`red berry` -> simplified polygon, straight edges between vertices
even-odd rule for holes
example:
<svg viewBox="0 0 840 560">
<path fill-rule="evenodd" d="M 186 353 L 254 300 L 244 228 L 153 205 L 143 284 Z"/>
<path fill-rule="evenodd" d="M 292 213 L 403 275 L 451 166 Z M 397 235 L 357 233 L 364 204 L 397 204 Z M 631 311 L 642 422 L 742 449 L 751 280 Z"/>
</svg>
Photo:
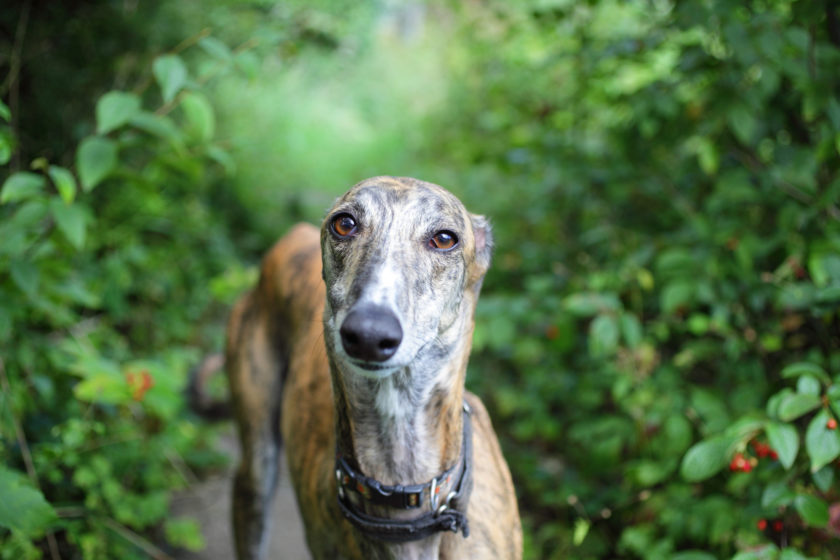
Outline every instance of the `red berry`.
<svg viewBox="0 0 840 560">
<path fill-rule="evenodd" d="M 737 471 L 750 472 L 754 466 L 752 462 L 745 457 L 742 453 L 736 453 L 729 465 L 730 471 Z"/>
<path fill-rule="evenodd" d="M 731 471 L 738 471 L 742 470 L 746 462 L 744 457 L 742 453 L 736 453 L 730 463 L 729 467 Z"/>
<path fill-rule="evenodd" d="M 760 531 L 764 531 L 767 527 L 768 524 L 766 519 L 760 519 L 757 523 L 757 527 Z"/>
<path fill-rule="evenodd" d="M 757 456 L 760 458 L 765 458 L 770 454 L 771 450 L 770 446 L 768 444 L 753 440 L 752 444 Z"/>
<path fill-rule="evenodd" d="M 830 418 L 826 423 L 826 428 L 830 430 L 834 430 L 836 429 L 838 424 L 836 419 L 832 418 Z"/>
<path fill-rule="evenodd" d="M 773 530 L 777 532 L 781 532 L 783 530 L 784 526 L 782 520 L 778 520 L 773 522 Z"/>
<path fill-rule="evenodd" d="M 776 460 L 778 459 L 778 455 L 776 451 L 772 449 L 770 449 L 770 451 L 769 455 L 771 459 Z"/>
</svg>

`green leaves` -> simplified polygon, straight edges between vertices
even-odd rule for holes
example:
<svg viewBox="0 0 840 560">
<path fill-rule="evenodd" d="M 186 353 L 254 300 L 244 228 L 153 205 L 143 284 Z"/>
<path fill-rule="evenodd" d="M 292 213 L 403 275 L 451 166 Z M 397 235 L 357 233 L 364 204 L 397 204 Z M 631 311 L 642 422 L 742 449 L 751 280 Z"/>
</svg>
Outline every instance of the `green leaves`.
<svg viewBox="0 0 840 560">
<path fill-rule="evenodd" d="M 769 422 L 765 428 L 770 446 L 777 452 L 779 460 L 786 469 L 790 469 L 797 455 L 799 448 L 799 436 L 798 432 L 794 426 L 777 422 Z"/>
<path fill-rule="evenodd" d="M 116 168 L 118 151 L 117 146 L 113 141 L 103 137 L 93 136 L 83 140 L 77 152 L 76 161 L 77 169 L 84 191 L 91 191 Z"/>
<path fill-rule="evenodd" d="M 100 403 L 116 405 L 127 404 L 131 399 L 131 394 L 128 386 L 124 378 L 120 375 L 111 375 L 104 373 L 96 373 L 88 376 L 82 381 L 75 385 L 74 390 L 75 397 L 80 400 L 91 403 Z"/>
<path fill-rule="evenodd" d="M 180 136 L 180 132 L 176 125 L 170 118 L 152 113 L 142 111 L 133 116 L 131 120 L 131 125 L 143 131 L 166 140 L 175 141 L 179 140 Z"/>
<path fill-rule="evenodd" d="M 729 124 L 735 135 L 741 143 L 748 145 L 752 144 L 756 137 L 758 129 L 758 122 L 754 114 L 748 107 L 743 104 L 737 104 L 728 112 Z"/>
<path fill-rule="evenodd" d="M 0 464 L 0 519 L 0 526 L 26 535 L 35 536 L 40 535 L 54 523 L 56 519 L 55 512 L 39 490 L 32 487 L 22 474 L 15 472 Z"/>
<path fill-rule="evenodd" d="M 663 312 L 667 314 L 673 314 L 681 308 L 690 304 L 693 300 L 696 289 L 696 282 L 687 280 L 677 280 L 667 284 L 661 292 L 660 303 Z"/>
<path fill-rule="evenodd" d="M 153 64 L 153 73 L 161 89 L 162 96 L 165 103 L 170 103 L 186 84 L 188 79 L 188 74 L 187 69 L 182 59 L 176 55 L 165 55 L 156 59 Z"/>
<path fill-rule="evenodd" d="M 783 507 L 789 505 L 795 499 L 796 495 L 789 487 L 785 480 L 776 480 L 769 483 L 765 488 L 762 494 L 761 503 L 761 507 L 767 509 L 771 509 Z"/>
<path fill-rule="evenodd" d="M 209 142 L 217 128 L 210 99 L 192 82 L 180 57 L 161 57 L 151 70 L 161 86 L 165 106 L 144 107 L 154 96 L 112 90 L 99 98 L 93 115 L 74 115 L 63 106 L 62 117 L 74 117 L 55 131 L 33 118 L 33 106 L 23 96 L 14 131 L 28 142 L 13 161 L 17 173 L 4 169 L 0 180 L 0 344 L 11 391 L 0 391 L 0 440 L 6 436 L 13 413 L 24 426 L 43 493 L 9 467 L 0 465 L 0 558 L 36 558 L 46 550 L 42 534 L 58 522 L 52 504 L 84 506 L 85 515 L 61 524 L 61 555 L 111 558 L 135 554 L 121 538 L 102 538 L 100 520 L 121 524 L 128 531 L 165 535 L 168 543 L 198 550 L 203 544 L 198 524 L 188 519 L 167 519 L 171 487 L 181 478 L 166 457 L 173 453 L 199 469 L 219 464 L 223 457 L 207 450 L 209 432 L 184 418 L 183 385 L 196 354 L 184 341 L 218 337 L 222 325 L 195 326 L 216 298 L 208 291 L 188 289 L 227 270 L 237 242 L 228 230 L 224 210 L 209 202 L 209 187 L 222 173 L 221 165 L 234 169 L 230 156 Z M 5 105 L 0 102 L 0 165 L 9 160 L 15 145 Z M 203 48 L 212 52 L 212 65 L 198 48 L 208 79 L 228 55 L 220 42 L 207 41 Z M 20 449 L 0 441 L 0 463 L 19 465 Z M 50 133 L 49 158 L 31 156 L 40 147 L 37 139 Z M 73 146 L 74 132 L 86 130 L 95 115 L 95 133 Z M 119 188 L 93 191 L 113 178 L 119 178 Z"/>
<path fill-rule="evenodd" d="M 19 172 L 13 174 L 7 178 L 0 190 L 0 204 L 10 203 L 23 201 L 41 194 L 45 185 L 45 179 L 41 175 L 29 172 Z"/>
<path fill-rule="evenodd" d="M 689 482 L 696 482 L 704 480 L 718 473 L 728 463 L 733 441 L 729 437 L 718 436 L 700 442 L 692 446 L 684 456 L 681 466 L 681 476 Z"/>
<path fill-rule="evenodd" d="M 817 471 L 812 473 L 812 479 L 815 485 L 821 492 L 826 493 L 830 491 L 834 480 L 834 467 L 830 464 L 825 466 Z"/>
<path fill-rule="evenodd" d="M 32 298 L 35 298 L 39 287 L 40 275 L 38 268 L 31 260 L 26 260 L 20 259 L 18 260 L 12 260 L 9 265 L 9 270 L 11 278 L 18 289 Z"/>
<path fill-rule="evenodd" d="M 778 405 L 778 415 L 780 419 L 787 422 L 794 420 L 807 413 L 819 407 L 821 403 L 820 397 L 818 395 L 798 393 L 790 393 L 785 396 Z"/>
<path fill-rule="evenodd" d="M 688 149 L 696 154 L 699 165 L 703 172 L 708 175 L 712 175 L 716 174 L 720 165 L 720 154 L 718 148 L 711 138 L 704 136 L 694 136 L 687 143 Z"/>
<path fill-rule="evenodd" d="M 48 174 L 56 188 L 61 198 L 67 203 L 72 203 L 75 198 L 77 189 L 75 177 L 70 171 L 62 167 L 54 165 L 50 165 L 48 169 Z"/>
<path fill-rule="evenodd" d="M 50 205 L 50 209 L 53 216 L 59 229 L 70 243 L 77 249 L 81 249 L 84 245 L 88 216 L 86 210 L 78 204 L 67 204 L 59 200 L 53 200 Z"/>
<path fill-rule="evenodd" d="M 5 127 L 0 126 L 0 165 L 4 165 L 9 162 L 14 146 L 14 139 L 9 129 Z"/>
<path fill-rule="evenodd" d="M 837 428 L 830 430 L 827 426 L 830 416 L 827 410 L 822 409 L 819 413 L 815 415 L 808 426 L 805 439 L 806 449 L 811 461 L 811 472 L 816 472 L 839 456 L 840 456 L 840 435 Z"/>
<path fill-rule="evenodd" d="M 620 318 L 620 323 L 622 336 L 630 348 L 636 348 L 643 342 L 643 329 L 641 323 L 636 315 L 629 313 L 623 313 Z"/>
<path fill-rule="evenodd" d="M 173 518 L 167 519 L 164 525 L 164 529 L 167 541 L 173 545 L 194 552 L 201 551 L 205 546 L 205 542 L 199 525 L 196 520 L 185 518 Z"/>
<path fill-rule="evenodd" d="M 797 511 L 805 522 L 809 525 L 816 527 L 823 528 L 828 524 L 829 518 L 829 512 L 827 504 L 825 502 L 814 496 L 806 494 L 799 494 L 794 501 L 794 505 Z"/>
<path fill-rule="evenodd" d="M 747 16 L 706 3 L 669 12 L 667 26 L 655 23 L 655 10 L 647 11 L 645 55 L 622 51 L 620 19 L 608 2 L 594 2 L 589 16 L 577 18 L 568 6 L 520 17 L 545 35 L 527 34 L 530 41 L 549 37 L 559 16 L 576 34 L 568 43 L 547 47 L 538 63 L 528 64 L 528 48 L 506 44 L 481 61 L 505 75 L 464 88 L 483 105 L 459 118 L 454 110 L 445 130 L 468 129 L 438 152 L 461 150 L 464 165 L 522 150 L 474 180 L 492 180 L 494 171 L 517 192 L 497 204 L 498 252 L 491 294 L 524 292 L 532 298 L 536 325 L 548 324 L 554 314 L 572 315 L 578 332 L 570 352 L 559 357 L 545 344 L 543 369 L 523 366 L 512 352 L 488 352 L 481 375 L 504 359 L 496 379 L 519 387 L 525 377 L 542 374 L 573 391 L 570 397 L 548 390 L 532 398 L 581 423 L 618 410 L 637 421 L 641 442 L 624 444 L 622 489 L 590 468 L 599 442 L 543 441 L 547 451 L 518 455 L 523 464 L 560 455 L 578 479 L 562 486 L 593 510 L 617 496 L 651 495 L 644 505 L 620 520 L 595 520 L 584 547 L 603 529 L 614 532 L 630 519 L 619 551 L 611 541 L 573 555 L 671 557 L 695 546 L 723 558 L 748 547 L 753 558 L 801 558 L 814 537 L 806 526 L 821 524 L 819 506 L 806 497 L 832 491 L 833 460 L 811 476 L 807 469 L 824 461 L 806 443 L 806 427 L 825 426 L 824 409 L 840 414 L 840 372 L 836 338 L 840 225 L 837 219 L 840 184 L 836 145 L 840 116 L 836 95 L 836 61 L 813 64 L 829 73 L 820 77 L 800 61 L 809 50 L 833 48 L 814 26 L 822 11 L 792 11 L 770 2 Z M 691 449 L 667 452 L 668 458 L 681 456 L 680 481 L 656 468 L 667 463 L 657 450 L 664 419 L 678 410 L 690 420 Z M 664 46 L 676 48 L 671 71 L 627 87 L 625 68 L 646 70 L 644 57 Z M 528 290 L 524 278 L 552 262 L 562 309 L 555 312 L 545 296 Z M 545 107 L 545 125 L 520 126 L 534 111 L 510 106 L 514 93 Z M 536 483 L 529 502 L 564 511 L 563 495 L 552 503 L 550 484 Z M 546 543 L 572 540 L 572 530 L 533 540 L 537 556 L 550 556 L 556 549 Z M 654 348 L 651 368 L 633 347 L 640 333 L 625 320 L 625 312 L 642 320 L 642 348 Z M 618 294 L 614 307 L 595 302 L 583 294 Z M 565 78 L 570 93 L 545 92 L 547 82 Z M 591 23 L 610 20 L 613 37 L 592 32 Z M 537 467 L 516 466 L 533 480 L 551 479 Z M 478 189 L 475 199 L 492 205 L 491 188 Z M 563 187 L 530 190 L 525 185 L 554 181 Z M 546 71 L 546 82 L 526 84 L 527 76 Z M 792 105 L 783 108 L 768 101 L 789 94 Z M 724 514 L 700 517 L 710 501 Z M 783 537 L 787 550 L 761 545 Z M 797 134 L 785 118 L 807 123 Z M 766 532 L 755 530 L 759 517 L 770 521 Z M 738 518 L 733 527 L 723 524 L 726 512 Z M 500 135 L 499 140 L 469 136 L 488 132 Z M 782 517 L 785 529 L 775 532 L 773 521 Z M 517 334 L 529 323 L 512 321 Z M 510 26 L 508 36 L 526 39 Z M 520 203 L 514 213 L 504 205 Z"/>
<path fill-rule="evenodd" d="M 821 387 L 819 381 L 815 378 L 808 375 L 805 375 L 798 378 L 797 383 L 797 392 L 801 394 L 816 396 L 819 396 L 821 392 Z"/>
<path fill-rule="evenodd" d="M 619 300 L 615 294 L 609 293 L 589 293 L 578 293 L 568 296 L 563 302 L 566 310 L 572 314 L 584 317 L 592 316 L 600 312 L 610 311 L 616 312 L 622 308 Z"/>
<path fill-rule="evenodd" d="M 579 518 L 575 522 L 572 542 L 573 542 L 575 546 L 580 546 L 585 539 L 591 527 L 591 522 L 585 519 Z"/>
<path fill-rule="evenodd" d="M 135 94 L 118 91 L 111 91 L 102 96 L 96 105 L 97 134 L 105 134 L 122 126 L 129 122 L 140 110 L 141 105 L 140 98 Z"/>
<path fill-rule="evenodd" d="M 201 93 L 191 92 L 184 95 L 181 101 L 181 107 L 187 120 L 188 128 L 199 141 L 206 142 L 212 139 L 215 131 L 215 117 L 212 108 L 208 99 Z"/>
<path fill-rule="evenodd" d="M 85 213 L 80 207 L 67 204 L 75 198 L 76 183 L 74 178 L 68 169 L 50 165 L 47 171 L 63 201 L 51 200 L 50 209 L 57 226 L 75 248 L 80 249 L 84 243 L 85 231 Z M 20 172 L 12 175 L 7 179 L 0 194 L 0 203 L 19 202 L 42 195 L 46 181 L 44 176 L 29 172 Z M 30 293 L 38 285 L 34 266 L 13 263 L 11 267 L 12 277 L 23 291 Z"/>
<path fill-rule="evenodd" d="M 204 37 L 199 42 L 199 46 L 212 56 L 217 59 L 224 62 L 230 62 L 233 57 L 231 50 L 225 43 L 213 37 Z"/>
<path fill-rule="evenodd" d="M 618 346 L 620 332 L 617 320 L 615 316 L 607 314 L 600 314 L 592 322 L 590 326 L 589 337 L 589 347 L 590 353 L 594 356 L 605 356 L 613 354 Z"/>
<path fill-rule="evenodd" d="M 831 381 L 825 370 L 818 365 L 808 362 L 799 362 L 786 366 L 782 371 L 782 378 L 791 378 L 803 376 L 811 376 L 827 384 L 831 382 Z"/>
</svg>

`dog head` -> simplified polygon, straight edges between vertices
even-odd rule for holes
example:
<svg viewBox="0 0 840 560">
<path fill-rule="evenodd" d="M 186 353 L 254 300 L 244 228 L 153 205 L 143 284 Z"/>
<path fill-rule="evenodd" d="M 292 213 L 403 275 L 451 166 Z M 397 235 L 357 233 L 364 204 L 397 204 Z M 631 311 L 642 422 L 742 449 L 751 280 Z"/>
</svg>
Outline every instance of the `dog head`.
<svg viewBox="0 0 840 560">
<path fill-rule="evenodd" d="M 344 369 L 368 377 L 381 379 L 420 360 L 445 359 L 461 341 L 471 335 L 474 308 L 483 277 L 489 265 L 492 243 L 489 223 L 482 217 L 469 213 L 455 196 L 439 186 L 410 178 L 376 177 L 359 183 L 337 201 L 324 220 L 321 235 L 324 280 L 326 284 L 325 341 L 333 357 Z"/>
</svg>

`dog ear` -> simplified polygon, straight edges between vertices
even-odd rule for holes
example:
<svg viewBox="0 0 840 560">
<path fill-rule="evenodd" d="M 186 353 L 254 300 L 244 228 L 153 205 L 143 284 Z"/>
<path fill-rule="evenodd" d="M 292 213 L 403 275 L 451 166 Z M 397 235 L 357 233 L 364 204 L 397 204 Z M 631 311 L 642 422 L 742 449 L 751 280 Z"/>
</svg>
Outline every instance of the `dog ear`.
<svg viewBox="0 0 840 560">
<path fill-rule="evenodd" d="M 493 240 L 491 227 L 489 222 L 483 215 L 470 214 L 474 234 L 475 244 L 475 272 L 471 275 L 475 279 L 480 281 L 488 269 L 490 264 L 493 246 Z"/>
</svg>

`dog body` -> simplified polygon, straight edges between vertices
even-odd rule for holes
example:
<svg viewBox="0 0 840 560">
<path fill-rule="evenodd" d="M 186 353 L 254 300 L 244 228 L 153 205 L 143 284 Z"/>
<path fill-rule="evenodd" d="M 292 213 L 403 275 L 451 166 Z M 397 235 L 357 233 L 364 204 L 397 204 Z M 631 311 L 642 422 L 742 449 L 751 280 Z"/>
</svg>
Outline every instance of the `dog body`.
<svg viewBox="0 0 840 560">
<path fill-rule="evenodd" d="M 226 360 L 234 411 L 240 435 L 243 456 L 235 477 L 233 519 L 239 560 L 264 558 L 270 523 L 268 515 L 276 481 L 281 440 L 314 559 L 439 558 L 521 558 L 522 534 L 512 481 L 487 414 L 479 399 L 463 389 L 471 341 L 475 304 L 490 258 L 491 236 L 485 219 L 468 213 L 454 196 L 438 186 L 408 178 L 374 177 L 355 186 L 328 213 L 321 231 L 301 224 L 279 241 L 264 259 L 258 286 L 238 302 L 229 321 Z M 465 508 L 470 535 L 439 531 L 418 540 L 395 542 L 372 537 L 346 518 L 338 499 L 375 519 L 403 522 L 454 506 L 435 495 L 441 488 Z M 353 470 L 384 485 L 417 485 L 432 480 L 432 485 L 416 495 L 426 502 L 412 509 L 383 506 L 356 496 L 337 466 L 337 455 Z M 460 478 L 472 486 L 463 491 L 451 480 Z"/>
</svg>

